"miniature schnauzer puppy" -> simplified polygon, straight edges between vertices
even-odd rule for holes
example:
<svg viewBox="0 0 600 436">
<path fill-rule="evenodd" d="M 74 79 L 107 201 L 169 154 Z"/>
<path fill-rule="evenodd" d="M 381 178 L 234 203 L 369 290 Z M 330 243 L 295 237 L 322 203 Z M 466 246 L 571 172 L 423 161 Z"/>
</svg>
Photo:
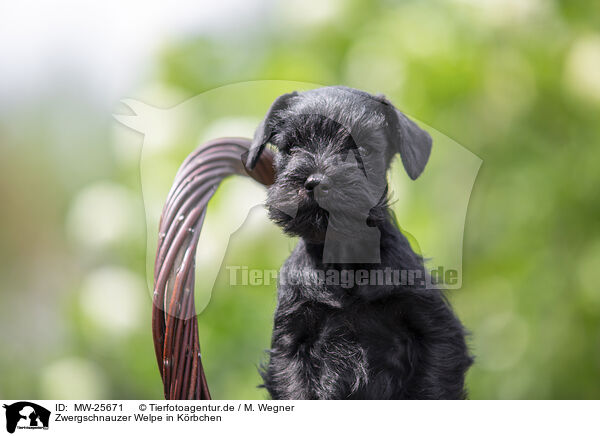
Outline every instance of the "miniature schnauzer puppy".
<svg viewBox="0 0 600 436">
<path fill-rule="evenodd" d="M 387 204 L 387 171 L 397 152 L 410 178 L 414 180 L 421 174 L 429 158 L 432 145 L 431 137 L 399 111 L 384 97 L 345 87 L 335 86 L 281 95 L 272 105 L 256 133 L 246 160 L 247 168 L 254 168 L 267 142 L 275 148 L 275 183 L 269 188 L 266 203 L 269 216 L 286 234 L 299 237 L 299 242 L 281 269 L 271 348 L 261 374 L 272 399 L 465 399 L 464 377 L 472 361 L 465 342 L 465 331 L 439 288 L 431 286 L 421 257 L 414 252 L 405 236 L 401 233 Z"/>
</svg>

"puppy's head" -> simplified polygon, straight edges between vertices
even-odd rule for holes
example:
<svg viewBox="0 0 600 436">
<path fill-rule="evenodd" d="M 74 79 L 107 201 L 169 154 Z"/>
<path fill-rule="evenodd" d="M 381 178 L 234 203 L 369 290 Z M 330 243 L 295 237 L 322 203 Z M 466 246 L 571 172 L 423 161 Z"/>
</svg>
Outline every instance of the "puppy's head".
<svg viewBox="0 0 600 436">
<path fill-rule="evenodd" d="M 268 215 L 289 234 L 304 237 L 312 241 L 323 241 L 328 225 L 338 226 L 337 230 L 353 228 L 352 223 L 364 223 L 368 217 L 375 220 L 383 217 L 386 195 L 386 172 L 395 154 L 399 153 L 408 175 L 414 180 L 421 174 L 431 153 L 431 137 L 407 118 L 382 96 L 373 96 L 365 92 L 345 87 L 326 87 L 300 93 L 294 92 L 277 97 L 257 130 L 245 164 L 250 170 L 255 166 L 266 144 L 271 143 L 277 150 L 275 159 L 276 181 L 269 189 L 267 200 Z"/>
</svg>

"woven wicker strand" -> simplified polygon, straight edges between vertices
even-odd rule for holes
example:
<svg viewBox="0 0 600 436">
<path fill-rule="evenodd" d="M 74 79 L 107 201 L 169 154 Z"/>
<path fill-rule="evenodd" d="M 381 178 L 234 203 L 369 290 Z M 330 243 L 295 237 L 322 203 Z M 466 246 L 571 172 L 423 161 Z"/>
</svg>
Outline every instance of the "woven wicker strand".
<svg viewBox="0 0 600 436">
<path fill-rule="evenodd" d="M 248 172 L 243 163 L 251 143 L 247 138 L 219 138 L 201 145 L 186 158 L 178 171 L 162 212 L 159 228 L 159 238 L 155 263 L 152 323 L 152 330 L 157 361 L 164 387 L 164 399 L 181 400 L 202 400 L 211 398 L 201 359 L 197 319 L 194 300 L 195 264 L 195 254 L 206 211 L 207 204 L 223 179 L 234 174 L 252 177 L 264 185 L 270 185 L 274 181 L 273 155 L 266 149 L 254 170 Z"/>
</svg>

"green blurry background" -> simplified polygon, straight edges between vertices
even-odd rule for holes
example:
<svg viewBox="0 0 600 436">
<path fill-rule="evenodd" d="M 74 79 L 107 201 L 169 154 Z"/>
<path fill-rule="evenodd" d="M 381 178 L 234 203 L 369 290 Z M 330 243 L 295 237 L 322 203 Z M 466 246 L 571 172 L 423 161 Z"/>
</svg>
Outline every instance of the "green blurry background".
<svg viewBox="0 0 600 436">
<path fill-rule="evenodd" d="M 600 207 L 598 200 L 600 178 L 600 3 L 570 0 L 308 1 L 230 1 L 220 4 L 176 2 L 165 8 L 151 5 L 63 1 L 46 8 L 30 2 L 4 2 L 0 10 L 0 398 L 161 398 L 162 392 L 150 332 L 151 303 L 146 282 L 146 208 L 160 208 L 163 197 L 144 204 L 140 171 L 142 136 L 116 122 L 111 114 L 128 112 L 118 101 L 128 96 L 159 107 L 170 107 L 213 88 L 238 82 L 264 79 L 347 85 L 388 95 L 400 108 L 478 155 L 484 161 L 472 192 L 464 234 L 463 287 L 449 296 L 469 331 L 476 361 L 467 378 L 471 399 L 517 399 L 600 398 Z M 203 354 L 213 397 L 220 399 L 265 398 L 256 369 L 268 344 L 275 299 L 273 286 L 229 288 L 222 270 L 210 302 L 199 320 Z M 255 118 L 228 120 L 218 111 L 204 114 L 198 125 L 168 137 L 177 143 L 165 153 L 155 183 L 168 189 L 180 161 L 201 140 L 226 132 L 250 129 L 269 103 L 267 97 L 250 110 Z M 270 226 L 247 244 L 242 240 L 228 251 L 228 260 L 255 268 L 275 268 L 294 245 Z M 212 206 L 217 213 L 225 214 L 220 196 Z"/>
</svg>

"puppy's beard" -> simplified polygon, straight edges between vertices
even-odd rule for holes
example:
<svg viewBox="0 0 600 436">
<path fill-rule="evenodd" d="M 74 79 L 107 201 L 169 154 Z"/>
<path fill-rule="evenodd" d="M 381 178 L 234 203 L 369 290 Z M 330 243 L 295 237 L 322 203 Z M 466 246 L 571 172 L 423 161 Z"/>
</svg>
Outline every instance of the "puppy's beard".
<svg viewBox="0 0 600 436">
<path fill-rule="evenodd" d="M 287 235 L 294 236 L 300 236 L 311 242 L 317 243 L 324 242 L 327 229 L 329 215 L 327 211 L 320 207 L 315 199 L 310 195 L 301 189 L 286 193 L 280 191 L 272 188 L 269 193 L 266 204 L 268 212 L 269 218 L 282 228 Z"/>
</svg>

